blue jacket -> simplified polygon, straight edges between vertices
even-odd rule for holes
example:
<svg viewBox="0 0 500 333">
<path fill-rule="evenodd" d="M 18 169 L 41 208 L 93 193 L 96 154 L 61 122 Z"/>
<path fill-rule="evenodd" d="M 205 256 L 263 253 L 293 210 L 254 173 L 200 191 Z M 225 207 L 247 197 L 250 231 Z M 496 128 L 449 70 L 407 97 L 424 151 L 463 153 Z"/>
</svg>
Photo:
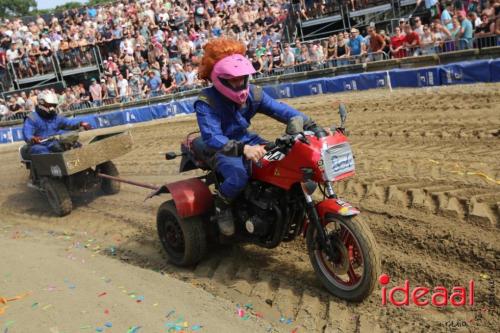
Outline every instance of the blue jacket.
<svg viewBox="0 0 500 333">
<path fill-rule="evenodd" d="M 250 94 L 246 104 L 239 109 L 237 104 L 231 101 L 218 92 L 214 87 L 204 88 L 199 99 L 195 101 L 194 106 L 197 117 L 198 123 L 204 143 L 210 148 L 217 151 L 221 150 L 230 140 L 245 144 L 258 144 L 265 141 L 256 134 L 248 131 L 251 121 L 256 113 L 261 113 L 269 116 L 283 123 L 287 123 L 293 116 L 302 116 L 306 121 L 308 117 L 290 106 L 279 102 L 272 98 L 258 87 L 251 85 Z M 257 93 L 261 96 L 256 98 Z"/>
<path fill-rule="evenodd" d="M 57 115 L 51 118 L 43 118 L 36 112 L 31 112 L 26 118 L 24 122 L 23 129 L 23 138 L 28 144 L 34 136 L 38 136 L 42 138 L 46 138 L 50 136 L 64 133 L 66 130 L 77 129 L 81 121 L 77 119 L 70 119 L 63 116 Z"/>
</svg>

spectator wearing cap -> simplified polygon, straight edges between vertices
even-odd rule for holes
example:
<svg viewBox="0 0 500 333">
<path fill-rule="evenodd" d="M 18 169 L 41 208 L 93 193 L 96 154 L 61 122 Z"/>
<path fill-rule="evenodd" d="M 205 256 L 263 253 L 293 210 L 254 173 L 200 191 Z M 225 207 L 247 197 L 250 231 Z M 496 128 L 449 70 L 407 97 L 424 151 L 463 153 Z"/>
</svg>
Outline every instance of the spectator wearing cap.
<svg viewBox="0 0 500 333">
<path fill-rule="evenodd" d="M 151 69 L 148 73 L 148 77 L 146 81 L 147 90 L 149 94 L 150 97 L 155 97 L 160 95 L 161 93 L 161 79 L 154 74 L 156 73 L 152 70 Z"/>
<path fill-rule="evenodd" d="M 351 51 L 351 56 L 355 56 L 356 58 L 356 62 L 359 62 L 362 55 L 366 53 L 366 45 L 365 45 L 363 37 L 359 34 L 359 30 L 355 28 L 354 28 L 352 29 L 351 30 L 351 39 L 349 40 L 349 44 Z"/>
<path fill-rule="evenodd" d="M 96 79 L 92 78 L 91 80 L 90 78 L 90 85 L 89 87 L 90 97 L 92 97 L 92 102 L 94 106 L 101 106 L 102 102 L 102 88 L 100 84 L 98 84 Z"/>
</svg>

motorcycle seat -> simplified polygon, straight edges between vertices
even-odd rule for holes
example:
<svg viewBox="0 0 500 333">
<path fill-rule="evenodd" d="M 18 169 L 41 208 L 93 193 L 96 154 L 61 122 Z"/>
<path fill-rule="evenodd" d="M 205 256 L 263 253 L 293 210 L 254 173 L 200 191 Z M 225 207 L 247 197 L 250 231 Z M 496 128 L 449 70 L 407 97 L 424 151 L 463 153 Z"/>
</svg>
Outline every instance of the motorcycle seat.
<svg viewBox="0 0 500 333">
<path fill-rule="evenodd" d="M 213 168 L 214 158 L 215 154 L 208 149 L 201 136 L 194 138 L 191 144 L 191 148 L 193 155 L 197 162 L 202 163 L 204 168 L 205 167 L 211 169 Z"/>
</svg>

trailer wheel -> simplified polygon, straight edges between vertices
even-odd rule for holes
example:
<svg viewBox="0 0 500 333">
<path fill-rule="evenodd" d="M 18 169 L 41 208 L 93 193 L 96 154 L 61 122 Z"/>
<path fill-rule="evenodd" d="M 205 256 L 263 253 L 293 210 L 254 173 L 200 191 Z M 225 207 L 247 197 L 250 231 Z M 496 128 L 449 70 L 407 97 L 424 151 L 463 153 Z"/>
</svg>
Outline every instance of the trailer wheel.
<svg viewBox="0 0 500 333">
<path fill-rule="evenodd" d="M 105 178 L 101 178 L 101 189 L 105 194 L 110 195 L 118 193 L 120 190 L 121 185 L 120 182 Z M 112 161 L 107 161 L 97 166 L 98 172 L 108 175 L 113 176 L 119 176 L 118 170 Z"/>
<path fill-rule="evenodd" d="M 159 208 L 157 215 L 157 229 L 160 241 L 168 256 L 170 262 L 178 266 L 188 266 L 196 264 L 203 258 L 207 251 L 207 238 L 202 219 L 199 217 L 182 218 L 178 215 L 174 202 L 172 200 L 164 202 Z"/>
<path fill-rule="evenodd" d="M 60 179 L 47 178 L 42 182 L 42 186 L 45 192 L 48 201 L 53 211 L 56 215 L 61 217 L 69 214 L 72 210 L 72 201 L 66 186 Z"/>
</svg>

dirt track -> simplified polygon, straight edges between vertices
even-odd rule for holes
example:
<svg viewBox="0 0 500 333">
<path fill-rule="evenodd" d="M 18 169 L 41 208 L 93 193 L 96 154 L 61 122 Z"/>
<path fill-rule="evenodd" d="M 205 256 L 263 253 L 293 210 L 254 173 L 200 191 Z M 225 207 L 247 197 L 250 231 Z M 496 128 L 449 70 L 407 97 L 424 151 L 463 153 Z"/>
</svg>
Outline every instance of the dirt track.
<svg viewBox="0 0 500 333">
<path fill-rule="evenodd" d="M 354 179 L 338 184 L 339 194 L 362 208 L 361 218 L 368 222 L 378 242 L 383 260 L 383 271 L 391 276 L 392 286 L 401 285 L 406 278 L 412 286 L 465 286 L 471 278 L 476 281 L 476 306 L 472 309 L 432 308 L 382 306 L 379 288 L 364 304 L 351 305 L 329 296 L 318 283 L 310 266 L 303 241 L 297 240 L 270 251 L 248 246 L 217 251 L 193 270 L 180 269 L 167 265 L 156 236 L 155 219 L 156 209 L 167 196 L 143 202 L 148 190 L 125 185 L 117 196 L 77 199 L 75 212 L 64 218 L 53 218 L 43 198 L 33 190 L 26 188 L 27 174 L 18 163 L 17 145 L 0 147 L 1 172 L 0 211 L 3 219 L 13 224 L 70 232 L 85 230 L 99 239 L 104 246 L 117 245 L 117 258 L 144 267 L 167 272 L 180 279 L 189 281 L 210 292 L 236 302 L 251 302 L 270 313 L 278 308 L 285 316 L 292 317 L 300 332 L 446 331 L 445 321 L 467 320 L 467 327 L 458 331 L 494 332 L 500 327 L 499 311 L 488 303 L 490 278 L 494 281 L 497 303 L 500 287 L 500 134 L 500 84 L 482 84 L 428 89 L 387 91 L 381 90 L 300 98 L 287 101 L 325 126 L 338 121 L 338 116 L 331 106 L 333 100 L 340 98 L 347 103 L 349 115 L 347 124 L 356 159 L 357 175 Z M 135 143 L 132 152 L 116 161 L 122 176 L 136 180 L 157 184 L 177 179 L 178 161 L 165 161 L 160 152 L 177 149 L 180 141 L 186 133 L 197 128 L 193 116 L 138 126 L 132 129 Z M 282 126 L 259 116 L 253 123 L 253 129 L 271 140 L 283 131 Z M 272 310 L 264 301 L 274 300 Z"/>
</svg>

